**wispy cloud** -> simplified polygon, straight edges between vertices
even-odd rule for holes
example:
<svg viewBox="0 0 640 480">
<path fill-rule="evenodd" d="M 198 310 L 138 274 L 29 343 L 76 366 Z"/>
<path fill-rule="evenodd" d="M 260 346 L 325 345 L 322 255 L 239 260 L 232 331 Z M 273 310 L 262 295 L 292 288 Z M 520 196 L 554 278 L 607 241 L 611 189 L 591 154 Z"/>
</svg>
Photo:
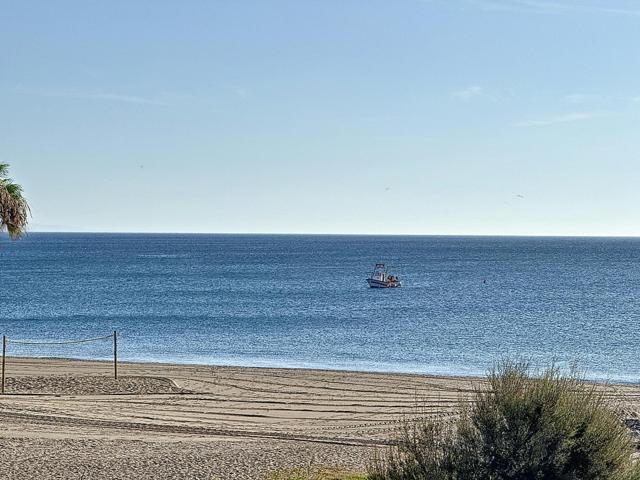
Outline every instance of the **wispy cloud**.
<svg viewBox="0 0 640 480">
<path fill-rule="evenodd" d="M 454 91 L 451 95 L 456 98 L 463 100 L 470 100 L 474 98 L 486 96 L 485 90 L 481 86 L 474 85 L 458 90 Z"/>
<path fill-rule="evenodd" d="M 544 118 L 520 121 L 513 124 L 517 127 L 523 127 L 544 126 L 557 124 L 570 123 L 588 120 L 603 116 L 604 114 L 600 112 L 574 112 L 570 113 L 562 114 Z"/>
<path fill-rule="evenodd" d="M 640 100 L 640 96 L 628 95 L 613 95 L 595 94 L 571 93 L 564 96 L 563 98 L 566 102 L 575 104 L 600 103 L 618 105 L 623 104 L 636 103 Z"/>
<path fill-rule="evenodd" d="M 65 98 L 115 102 L 154 105 L 166 105 L 166 103 L 160 100 L 152 98 L 118 93 L 101 91 L 95 91 L 77 90 L 44 91 L 28 90 L 24 90 L 23 93 L 44 97 L 59 98 Z"/>
<path fill-rule="evenodd" d="M 246 88 L 239 86 L 237 86 L 232 88 L 235 95 L 239 98 L 243 99 L 247 98 L 248 94 L 248 92 Z"/>
<path fill-rule="evenodd" d="M 580 13 L 603 14 L 610 14 L 634 16 L 640 16 L 640 8 L 621 6 L 609 0 L 605 1 L 593 1 L 589 2 L 585 1 L 580 2 L 533 0 L 467 0 L 467 3 L 487 10 L 532 13 L 536 12 L 541 13 Z"/>
<path fill-rule="evenodd" d="M 602 98 L 597 95 L 577 93 L 572 93 L 571 94 L 567 94 L 564 98 L 567 102 L 576 104 L 580 104 L 598 100 Z"/>
</svg>

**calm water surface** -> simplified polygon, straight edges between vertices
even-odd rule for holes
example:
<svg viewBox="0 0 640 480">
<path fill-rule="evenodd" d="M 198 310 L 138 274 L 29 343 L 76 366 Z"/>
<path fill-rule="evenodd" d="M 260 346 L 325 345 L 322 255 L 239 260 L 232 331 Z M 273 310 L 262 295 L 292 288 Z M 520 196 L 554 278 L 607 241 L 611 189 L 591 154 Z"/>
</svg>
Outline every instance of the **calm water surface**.
<svg viewBox="0 0 640 480">
<path fill-rule="evenodd" d="M 580 238 L 431 237 L 217 235 L 94 234 L 31 234 L 17 243 L 0 238 L 0 333 L 18 339 L 66 339 L 120 332 L 121 358 L 133 360 L 260 366 L 281 366 L 461 374 L 481 374 L 503 355 L 521 355 L 536 363 L 578 361 L 590 378 L 640 382 L 640 239 Z M 12 354 L 108 358 L 109 342 L 60 348 L 9 345 Z M 364 280 L 374 262 L 388 261 L 405 281 L 403 289 L 370 290 Z"/>
</svg>

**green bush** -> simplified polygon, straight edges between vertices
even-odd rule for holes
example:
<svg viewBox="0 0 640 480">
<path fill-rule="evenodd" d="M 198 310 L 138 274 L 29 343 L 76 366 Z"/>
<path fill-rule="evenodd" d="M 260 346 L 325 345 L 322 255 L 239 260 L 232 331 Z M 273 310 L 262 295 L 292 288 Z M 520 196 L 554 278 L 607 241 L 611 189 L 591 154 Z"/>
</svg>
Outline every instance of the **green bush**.
<svg viewBox="0 0 640 480">
<path fill-rule="evenodd" d="M 370 469 L 369 480 L 471 480 L 478 479 L 505 480 L 509 479 L 572 480 L 640 480 L 640 467 L 632 461 L 633 443 L 629 432 L 620 419 L 605 403 L 602 390 L 580 381 L 575 375 L 562 375 L 557 368 L 550 368 L 538 376 L 533 376 L 527 364 L 518 362 L 506 362 L 489 374 L 487 388 L 478 390 L 470 406 L 463 406 L 458 420 L 451 425 L 425 419 L 406 423 L 398 445 L 385 455 L 376 459 Z"/>
</svg>

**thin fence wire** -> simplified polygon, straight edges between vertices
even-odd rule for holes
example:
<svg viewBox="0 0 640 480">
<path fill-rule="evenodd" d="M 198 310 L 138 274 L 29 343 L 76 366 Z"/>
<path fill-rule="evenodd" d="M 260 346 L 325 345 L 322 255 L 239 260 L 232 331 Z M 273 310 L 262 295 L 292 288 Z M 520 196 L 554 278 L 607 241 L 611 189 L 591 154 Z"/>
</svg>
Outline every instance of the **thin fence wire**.
<svg viewBox="0 0 640 480">
<path fill-rule="evenodd" d="M 88 343 L 102 340 L 111 339 L 114 337 L 114 333 L 106 336 L 88 338 L 84 339 L 79 339 L 64 341 L 42 341 L 20 340 L 15 340 L 11 338 L 7 337 L 5 342 L 10 343 L 24 345 L 62 345 L 75 344 Z"/>
</svg>

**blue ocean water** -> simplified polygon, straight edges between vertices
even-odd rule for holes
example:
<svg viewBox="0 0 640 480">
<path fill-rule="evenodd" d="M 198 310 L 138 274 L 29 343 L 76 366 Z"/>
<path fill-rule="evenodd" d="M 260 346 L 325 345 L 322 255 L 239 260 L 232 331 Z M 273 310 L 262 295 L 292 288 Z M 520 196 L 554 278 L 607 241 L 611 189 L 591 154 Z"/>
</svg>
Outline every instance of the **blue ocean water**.
<svg viewBox="0 0 640 480">
<path fill-rule="evenodd" d="M 264 366 L 279 366 L 453 374 L 484 374 L 494 361 L 508 355 L 523 357 L 536 364 L 577 362 L 589 378 L 640 382 L 640 239 L 473 237 L 248 235 L 64 234 L 32 233 L 16 243 L 0 238 L 0 333 L 16 339 L 67 339 L 119 332 L 120 357 L 125 360 Z M 108 342 L 66 347 L 26 347 L 9 344 L 11 354 L 106 358 L 111 354 Z M 402 289 L 372 290 L 364 281 L 374 262 L 389 262 L 405 282 Z"/>
</svg>

